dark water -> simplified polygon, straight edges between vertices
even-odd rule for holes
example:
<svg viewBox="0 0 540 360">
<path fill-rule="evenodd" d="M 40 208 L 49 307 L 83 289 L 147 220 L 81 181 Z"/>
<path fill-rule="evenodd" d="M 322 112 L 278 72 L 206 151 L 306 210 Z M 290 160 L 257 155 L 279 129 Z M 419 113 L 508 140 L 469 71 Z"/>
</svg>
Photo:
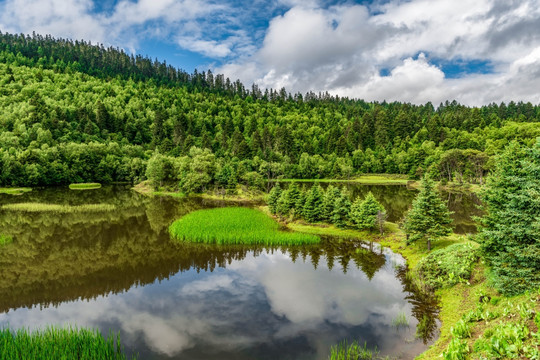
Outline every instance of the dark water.
<svg viewBox="0 0 540 360">
<path fill-rule="evenodd" d="M 331 185 L 339 187 L 345 187 L 351 195 L 352 200 L 357 197 L 364 198 L 370 190 L 375 197 L 385 208 L 390 222 L 398 222 L 403 219 L 404 215 L 410 207 L 415 197 L 418 193 L 418 190 L 410 188 L 405 185 L 364 185 L 344 182 L 342 183 L 331 183 Z M 440 196 L 446 203 L 452 214 L 454 232 L 460 234 L 476 233 L 477 229 L 473 219 L 474 216 L 481 216 L 482 212 L 477 208 L 481 203 L 479 199 L 475 193 L 456 193 L 445 191 L 440 191 Z M 301 188 L 304 184 L 307 189 L 315 183 L 299 183 Z M 319 183 L 325 190 L 330 184 L 328 183 Z M 285 183 L 284 186 L 288 186 L 289 183 Z"/>
<path fill-rule="evenodd" d="M 117 211 L 89 214 L 20 213 L 0 210 L 0 232 L 13 236 L 14 242 L 0 248 L 0 326 L 36 328 L 48 325 L 73 325 L 99 328 L 105 335 L 110 330 L 119 331 L 128 353 L 140 353 L 140 359 L 327 359 L 331 345 L 346 339 L 355 339 L 380 348 L 380 352 L 408 360 L 423 351 L 436 332 L 435 303 L 411 287 L 404 275 L 404 260 L 401 256 L 359 241 L 340 241 L 325 239 L 322 245 L 272 249 L 231 246 L 227 247 L 181 243 L 170 240 L 166 228 L 175 219 L 190 211 L 202 208 L 227 205 L 198 199 L 148 198 L 122 187 L 107 187 L 98 190 L 74 191 L 63 189 L 38 190 L 19 196 L 0 195 L 0 204 L 12 202 L 43 202 L 72 204 L 107 203 L 116 205 Z M 415 339 L 417 319 L 430 318 L 423 339 Z M 409 320 L 409 327 L 397 328 L 391 324 L 402 313 Z"/>
</svg>

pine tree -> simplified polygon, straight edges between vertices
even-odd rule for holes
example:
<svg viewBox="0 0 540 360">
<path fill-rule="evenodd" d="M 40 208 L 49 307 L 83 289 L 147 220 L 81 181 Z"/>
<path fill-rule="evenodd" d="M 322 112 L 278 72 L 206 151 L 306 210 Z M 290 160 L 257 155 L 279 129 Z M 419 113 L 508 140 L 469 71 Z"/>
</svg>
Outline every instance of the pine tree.
<svg viewBox="0 0 540 360">
<path fill-rule="evenodd" d="M 295 210 L 295 215 L 302 217 L 304 216 L 304 208 L 306 200 L 307 194 L 305 187 L 303 187 L 299 194 L 294 206 Z"/>
<path fill-rule="evenodd" d="M 272 214 L 277 214 L 277 207 L 278 201 L 281 195 L 282 191 L 278 182 L 276 184 L 272 189 L 269 194 L 268 203 L 268 205 Z"/>
<path fill-rule="evenodd" d="M 288 205 L 290 210 L 294 212 L 294 216 L 298 216 L 297 204 L 299 201 L 302 195 L 297 183 L 293 183 L 289 186 L 288 191 Z"/>
<path fill-rule="evenodd" d="M 322 216 L 323 220 L 327 221 L 331 221 L 334 208 L 334 203 L 337 198 L 341 195 L 339 188 L 332 186 L 334 185 L 329 185 L 324 195 L 322 207 Z"/>
<path fill-rule="evenodd" d="M 348 195 L 344 192 L 340 191 L 339 196 L 334 199 L 333 209 L 331 219 L 332 223 L 338 227 L 338 228 L 342 228 L 346 227 L 350 212 L 351 204 Z"/>
<path fill-rule="evenodd" d="M 431 241 L 447 235 L 451 233 L 451 229 L 450 225 L 452 221 L 450 217 L 450 213 L 447 207 L 437 194 L 434 187 L 434 182 L 427 177 L 422 178 L 421 190 L 413 202 L 412 207 L 406 214 L 403 226 L 406 234 L 410 236 L 409 242 L 416 241 L 423 239 L 427 240 L 428 250 L 431 250 Z"/>
<path fill-rule="evenodd" d="M 351 207 L 350 216 L 351 220 L 355 225 L 359 229 L 367 229 L 372 230 L 376 228 L 376 223 L 377 215 L 379 211 L 384 211 L 384 207 L 377 201 L 371 192 L 369 192 L 364 200 L 361 200 L 358 196 Z"/>
<path fill-rule="evenodd" d="M 285 217 L 288 216 L 291 209 L 290 193 L 289 189 L 282 191 L 280 196 L 277 202 L 276 209 L 276 213 L 280 215 Z"/>
<path fill-rule="evenodd" d="M 306 199 L 304 206 L 304 216 L 307 221 L 312 222 L 316 222 L 322 220 L 322 212 L 323 194 L 321 189 L 318 184 L 313 186 L 308 193 Z"/>
<path fill-rule="evenodd" d="M 490 265 L 494 276 L 494 284 L 499 291 L 508 294 L 518 294 L 530 289 L 538 289 L 540 285 L 540 138 L 532 148 L 523 148 L 515 142 L 511 143 L 497 159 L 494 171 L 487 181 L 485 189 L 480 193 L 487 214 L 481 219 L 481 227 L 478 236 L 483 254 Z"/>
</svg>

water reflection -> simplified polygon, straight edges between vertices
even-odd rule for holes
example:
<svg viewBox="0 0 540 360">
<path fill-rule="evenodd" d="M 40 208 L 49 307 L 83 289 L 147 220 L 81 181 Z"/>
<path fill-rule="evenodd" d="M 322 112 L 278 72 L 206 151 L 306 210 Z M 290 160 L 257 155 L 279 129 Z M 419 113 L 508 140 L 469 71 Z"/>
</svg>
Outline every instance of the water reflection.
<svg viewBox="0 0 540 360">
<path fill-rule="evenodd" d="M 192 210 L 219 205 L 199 199 L 146 198 L 122 188 L 105 188 L 79 195 L 60 189 L 49 189 L 28 194 L 15 200 L 77 204 L 104 202 L 116 204 L 118 210 L 114 212 L 80 215 L 26 214 L 5 211 L 0 213 L 0 229 L 14 238 L 14 242 L 0 249 L 0 326 L 9 323 L 12 328 L 68 324 L 98 327 L 105 333 L 110 329 L 121 332 L 124 344 L 130 352 L 139 352 L 142 358 L 223 359 L 326 359 L 330 346 L 346 338 L 366 341 L 386 353 L 410 358 L 424 349 L 423 341 L 414 341 L 415 325 L 425 314 L 434 315 L 435 305 L 422 302 L 398 271 L 405 263 L 401 256 L 359 241 L 340 241 L 325 239 L 322 245 L 282 248 L 224 246 L 220 247 L 171 241 L 167 233 L 167 225 L 174 219 Z M 398 331 L 392 327 L 392 320 L 404 312 L 410 320 L 410 328 Z M 3 196 L 0 201 L 14 201 Z"/>
</svg>

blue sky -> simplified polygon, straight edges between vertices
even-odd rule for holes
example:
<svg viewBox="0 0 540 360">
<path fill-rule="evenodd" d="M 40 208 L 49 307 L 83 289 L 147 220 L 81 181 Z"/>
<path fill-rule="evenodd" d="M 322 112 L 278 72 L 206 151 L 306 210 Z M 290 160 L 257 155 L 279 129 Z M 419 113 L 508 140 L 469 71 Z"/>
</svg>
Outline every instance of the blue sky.
<svg viewBox="0 0 540 360">
<path fill-rule="evenodd" d="M 117 0 L 113 1 L 81 0 L 0 0 L 0 30 L 9 32 L 38 33 L 102 43 L 156 58 L 188 71 L 208 69 L 242 81 L 248 86 L 255 81 L 260 87 L 285 88 L 293 92 L 320 91 L 369 100 L 407 101 L 418 103 L 454 100 L 473 105 L 512 100 L 540 103 L 540 17 L 540 0 L 383 0 L 361 1 L 299 0 Z"/>
</svg>

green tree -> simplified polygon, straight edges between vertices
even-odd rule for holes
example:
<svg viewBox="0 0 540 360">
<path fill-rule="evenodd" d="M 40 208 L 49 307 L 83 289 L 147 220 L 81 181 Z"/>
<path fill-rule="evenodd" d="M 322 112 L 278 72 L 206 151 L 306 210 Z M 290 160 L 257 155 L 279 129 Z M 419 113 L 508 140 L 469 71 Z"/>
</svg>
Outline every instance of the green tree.
<svg viewBox="0 0 540 360">
<path fill-rule="evenodd" d="M 155 152 L 153 156 L 149 159 L 146 171 L 146 176 L 156 190 L 160 186 L 162 186 L 165 179 L 167 175 L 167 168 L 168 164 L 165 156 L 158 153 L 160 152 Z"/>
<path fill-rule="evenodd" d="M 540 287 L 540 137 L 532 148 L 521 147 L 517 142 L 512 142 L 501 155 L 497 157 L 495 168 L 491 176 L 487 178 L 486 186 L 481 193 L 481 197 L 485 206 L 486 214 L 481 220 L 481 225 L 478 237 L 481 243 L 481 249 L 495 276 L 494 280 L 496 288 L 500 291 L 507 294 L 515 294 Z"/>
<path fill-rule="evenodd" d="M 326 221 L 331 221 L 333 213 L 335 200 L 341 195 L 339 188 L 332 186 L 334 185 L 329 185 L 326 190 L 324 194 L 323 202 L 322 207 L 322 219 Z"/>
<path fill-rule="evenodd" d="M 282 192 L 281 188 L 278 182 L 276 184 L 272 189 L 269 194 L 268 201 L 268 205 L 270 210 L 272 214 L 277 214 L 278 199 L 279 200 L 280 199 Z"/>
<path fill-rule="evenodd" d="M 440 198 L 436 192 L 434 182 L 427 177 L 423 177 L 421 185 L 421 190 L 413 202 L 412 207 L 406 214 L 403 226 L 406 233 L 409 237 L 409 242 L 417 241 L 423 239 L 427 240 L 427 244 L 428 250 L 431 250 L 431 241 L 450 234 L 451 230 L 450 225 L 452 222 L 448 208 L 444 202 Z"/>
<path fill-rule="evenodd" d="M 371 230 L 375 229 L 377 225 L 376 221 L 377 219 L 377 215 L 379 211 L 384 211 L 384 207 L 377 201 L 371 192 L 368 192 L 365 199 L 361 200 L 358 196 L 351 206 L 350 215 L 351 222 L 359 229 L 367 229 Z"/>
<path fill-rule="evenodd" d="M 319 184 L 312 186 L 310 190 L 307 194 L 306 199 L 303 210 L 303 214 L 306 220 L 310 222 L 316 222 L 321 220 L 323 211 L 322 207 L 323 201 L 323 194 L 322 190 Z"/>
<path fill-rule="evenodd" d="M 346 227 L 350 215 L 351 203 L 348 196 L 345 191 L 340 191 L 339 196 L 334 199 L 334 201 L 331 219 L 332 223 L 336 225 L 338 228 L 342 228 Z"/>
</svg>

